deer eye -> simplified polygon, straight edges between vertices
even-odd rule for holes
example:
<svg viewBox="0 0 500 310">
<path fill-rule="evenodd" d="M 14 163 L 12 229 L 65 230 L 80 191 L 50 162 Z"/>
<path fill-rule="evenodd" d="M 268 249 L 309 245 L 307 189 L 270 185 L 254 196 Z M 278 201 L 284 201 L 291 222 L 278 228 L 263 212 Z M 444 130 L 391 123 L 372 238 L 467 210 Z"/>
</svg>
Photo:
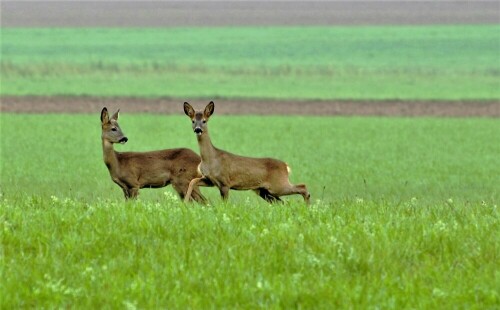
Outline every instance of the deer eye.
<svg viewBox="0 0 500 310">
<path fill-rule="evenodd" d="M 193 119 L 192 121 L 193 125 L 195 122 Z"/>
<path fill-rule="evenodd" d="M 206 123 L 206 120 L 201 121 L 204 123 Z"/>
<path fill-rule="evenodd" d="M 117 131 L 117 128 L 114 127 L 110 130 L 114 131 Z"/>
</svg>

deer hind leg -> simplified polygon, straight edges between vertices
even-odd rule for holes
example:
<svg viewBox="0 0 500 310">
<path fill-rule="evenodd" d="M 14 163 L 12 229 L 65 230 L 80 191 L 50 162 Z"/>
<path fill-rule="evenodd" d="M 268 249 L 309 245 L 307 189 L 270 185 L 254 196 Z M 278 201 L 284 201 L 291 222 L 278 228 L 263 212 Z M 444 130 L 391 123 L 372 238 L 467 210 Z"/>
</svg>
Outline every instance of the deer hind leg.
<svg viewBox="0 0 500 310">
<path fill-rule="evenodd" d="M 197 182 L 197 187 L 194 187 L 192 193 L 193 199 L 202 204 L 206 204 L 207 202 L 206 198 L 202 195 L 200 190 L 199 188 L 200 186 L 205 187 L 213 187 L 214 185 L 208 178 L 204 178 Z"/>
<path fill-rule="evenodd" d="M 191 197 L 190 199 L 194 200 L 199 203 L 205 204 L 206 203 L 206 199 L 201 193 L 198 186 L 201 182 L 201 180 L 198 184 L 194 185 L 192 190 L 191 193 Z M 183 183 L 182 184 L 172 183 L 172 185 L 174 189 L 179 195 L 181 199 L 181 200 L 185 200 L 186 196 L 187 196 L 187 192 L 189 189 L 189 184 Z"/>
<path fill-rule="evenodd" d="M 265 200 L 269 203 L 282 202 L 282 200 L 278 197 L 271 195 L 269 191 L 265 189 L 261 188 L 262 189 L 256 189 L 255 191 L 261 198 Z"/>
<path fill-rule="evenodd" d="M 287 180 L 287 182 L 278 188 L 273 188 L 269 190 L 270 194 L 277 197 L 288 195 L 298 194 L 302 195 L 306 204 L 309 204 L 310 200 L 310 195 L 305 184 L 300 184 L 296 185 L 290 184 Z"/>
<path fill-rule="evenodd" d="M 294 185 L 294 186 L 298 192 L 298 193 L 302 195 L 306 204 L 309 204 L 310 202 L 310 193 L 309 193 L 305 184 L 297 184 L 299 185 Z"/>
<path fill-rule="evenodd" d="M 200 188 L 195 188 L 197 189 L 193 189 L 192 195 L 192 199 L 196 201 L 198 203 L 202 204 L 206 204 L 207 201 L 205 197 L 202 195 L 200 190 L 198 189 Z"/>
<path fill-rule="evenodd" d="M 195 191 L 196 189 L 195 196 L 198 192 L 198 183 L 201 182 L 205 183 L 205 178 L 203 177 L 199 177 L 201 178 L 196 178 L 191 180 L 188 187 L 187 191 L 184 197 L 184 201 L 185 203 L 189 202 L 191 198 L 193 195 L 193 191 Z M 206 199 L 203 197 L 202 195 L 203 199 Z M 195 198 L 193 197 L 193 199 L 197 199 Z"/>
</svg>

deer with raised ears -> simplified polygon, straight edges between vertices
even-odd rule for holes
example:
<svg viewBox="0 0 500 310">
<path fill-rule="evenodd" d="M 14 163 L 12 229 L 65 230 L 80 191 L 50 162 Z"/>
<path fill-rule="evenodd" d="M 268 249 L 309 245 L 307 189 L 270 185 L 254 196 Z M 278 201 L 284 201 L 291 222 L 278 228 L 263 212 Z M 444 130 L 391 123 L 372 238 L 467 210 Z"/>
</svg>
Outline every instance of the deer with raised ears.
<svg viewBox="0 0 500 310">
<path fill-rule="evenodd" d="M 184 107 L 185 114 L 191 119 L 193 130 L 197 137 L 198 143 L 200 150 L 201 162 L 199 167 L 202 177 L 195 178 L 190 183 L 185 199 L 187 201 L 199 182 L 210 184 L 217 186 L 223 199 L 227 200 L 230 189 L 239 190 L 253 190 L 263 199 L 271 203 L 281 201 L 280 196 L 296 194 L 302 195 L 306 203 L 309 203 L 310 195 L 305 184 L 294 185 L 289 182 L 289 167 L 285 162 L 271 158 L 254 158 L 239 156 L 217 148 L 213 146 L 208 131 L 208 122 L 210 117 L 214 111 L 214 104 L 212 100 L 203 111 L 195 111 L 189 103 L 185 102 Z"/>
<path fill-rule="evenodd" d="M 186 195 L 190 181 L 201 176 L 197 169 L 200 162 L 200 157 L 190 149 L 182 148 L 145 152 L 116 152 L 112 144 L 119 143 L 125 143 L 129 140 L 123 133 L 118 123 L 119 110 L 110 117 L 105 106 L 101 112 L 102 140 L 103 154 L 104 162 L 108 169 L 113 181 L 121 187 L 124 193 L 125 199 L 133 199 L 137 197 L 140 188 L 160 188 L 171 184 L 182 200 Z M 205 203 L 205 199 L 197 187 L 192 189 L 192 193 L 189 197 L 201 203 Z"/>
</svg>

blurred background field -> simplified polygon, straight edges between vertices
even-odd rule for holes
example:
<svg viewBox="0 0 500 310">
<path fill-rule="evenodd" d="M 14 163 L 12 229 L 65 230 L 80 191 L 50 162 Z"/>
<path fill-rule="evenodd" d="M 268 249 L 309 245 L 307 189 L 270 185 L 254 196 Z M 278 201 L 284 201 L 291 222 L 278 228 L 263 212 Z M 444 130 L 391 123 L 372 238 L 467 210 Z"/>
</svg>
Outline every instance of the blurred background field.
<svg viewBox="0 0 500 310">
<path fill-rule="evenodd" d="M 140 97 L 304 99 L 446 99 L 500 99 L 500 63 L 498 59 L 500 26 L 494 25 L 457 25 L 453 26 L 347 27 L 255 27 L 139 29 L 116 28 L 112 29 L 100 28 L 9 28 L 2 31 L 2 95 L 37 96 L 70 95 Z"/>
</svg>

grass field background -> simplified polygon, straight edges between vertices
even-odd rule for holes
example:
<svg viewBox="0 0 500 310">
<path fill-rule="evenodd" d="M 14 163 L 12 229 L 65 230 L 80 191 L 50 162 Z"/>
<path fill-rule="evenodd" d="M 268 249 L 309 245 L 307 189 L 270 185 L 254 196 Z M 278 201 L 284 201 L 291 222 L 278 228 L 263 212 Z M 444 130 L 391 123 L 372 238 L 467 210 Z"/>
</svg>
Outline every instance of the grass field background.
<svg viewBox="0 0 500 310">
<path fill-rule="evenodd" d="M 284 205 L 268 205 L 251 192 L 231 192 L 229 204 L 222 204 L 216 189 L 208 188 L 202 190 L 211 200 L 212 207 L 186 206 L 177 200 L 171 188 L 141 190 L 139 202 L 124 202 L 121 191 L 111 180 L 102 159 L 99 115 L 41 115 L 1 114 L 1 151 L 1 173 L 2 289 L 1 308 L 32 307 L 98 307 L 102 305 L 121 308 L 186 308 L 225 307 L 262 308 L 319 307 L 444 308 L 463 307 L 492 308 L 498 306 L 498 209 L 500 176 L 499 145 L 495 142 L 500 124 L 494 119 L 462 119 L 214 116 L 210 124 L 212 138 L 215 145 L 240 154 L 277 157 L 287 161 L 293 168 L 292 181 L 306 183 L 311 190 L 313 206 L 305 207 L 300 196 L 290 197 Z M 142 115 L 121 113 L 120 123 L 130 142 L 116 149 L 137 151 L 184 146 L 198 150 L 188 117 Z"/>
<path fill-rule="evenodd" d="M 292 167 L 291 181 L 308 184 L 313 204 L 306 208 L 300 196 L 287 197 L 285 204 L 269 205 L 251 192 L 230 192 L 229 203 L 222 203 L 216 188 L 202 188 L 211 205 L 183 205 L 169 188 L 140 190 L 139 201 L 124 201 L 121 190 L 112 181 L 102 159 L 99 113 L 91 114 L 0 114 L 0 278 L 0 308 L 205 308 L 354 308 L 495 309 L 500 304 L 498 214 L 500 195 L 500 123 L 495 119 L 261 116 L 213 116 L 209 126 L 215 146 L 245 156 L 281 158 Z M 137 29 L 69 28 L 64 29 L 2 28 L 0 61 L 2 76 L 0 96 L 91 96 L 200 98 L 335 99 L 479 100 L 500 98 L 499 26 L 464 26 L 342 27 L 266 27 Z M 130 114 L 123 110 L 119 122 L 130 142 L 115 148 L 120 151 L 142 151 L 179 147 L 199 148 L 186 116 Z"/>
<path fill-rule="evenodd" d="M 2 95 L 70 95 L 202 98 L 341 99 L 500 99 L 498 50 L 500 27 L 495 25 L 475 26 L 459 26 L 349 27 L 266 27 L 136 29 L 72 28 L 66 29 L 10 28 L 2 29 Z"/>
<path fill-rule="evenodd" d="M 251 203 L 221 205 L 212 208 L 183 206 L 164 197 L 160 202 L 126 203 L 106 200 L 89 203 L 57 197 L 50 199 L 25 196 L 19 199 L 1 198 L 3 259 L 1 291 L 5 293 L 0 301 L 2 308 L 62 307 L 81 308 L 195 308 L 365 308 L 378 307 L 387 309 L 418 308 L 453 309 L 459 307 L 481 309 L 493 309 L 498 307 L 498 208 L 490 204 L 467 204 L 439 203 L 429 207 L 413 200 L 401 205 L 351 201 L 341 205 L 313 205 L 309 209 L 299 204 L 268 206 L 263 207 Z"/>
<path fill-rule="evenodd" d="M 216 146 L 240 154 L 257 157 L 276 157 L 288 162 L 292 169 L 292 180 L 297 183 L 308 183 L 314 199 L 337 202 L 355 197 L 372 200 L 384 199 L 396 203 L 416 197 L 432 203 L 445 201 L 450 198 L 463 202 L 498 201 L 500 178 L 500 146 L 496 141 L 500 126 L 496 119 L 466 119 L 297 117 L 215 116 L 210 124 L 212 139 Z M 2 161 L 2 181 L 4 194 L 59 196 L 88 200 L 96 197 L 120 199 L 122 194 L 118 187 L 112 183 L 102 160 L 99 115 L 37 115 L 7 114 L 2 116 L 2 157 L 10 159 Z M 141 115 L 121 113 L 120 124 L 130 140 L 126 145 L 115 147 L 120 151 L 141 151 L 179 147 L 188 147 L 198 152 L 196 139 L 186 116 L 163 116 Z M 145 198 L 150 196 L 157 197 L 155 190 L 144 190 Z"/>
</svg>

